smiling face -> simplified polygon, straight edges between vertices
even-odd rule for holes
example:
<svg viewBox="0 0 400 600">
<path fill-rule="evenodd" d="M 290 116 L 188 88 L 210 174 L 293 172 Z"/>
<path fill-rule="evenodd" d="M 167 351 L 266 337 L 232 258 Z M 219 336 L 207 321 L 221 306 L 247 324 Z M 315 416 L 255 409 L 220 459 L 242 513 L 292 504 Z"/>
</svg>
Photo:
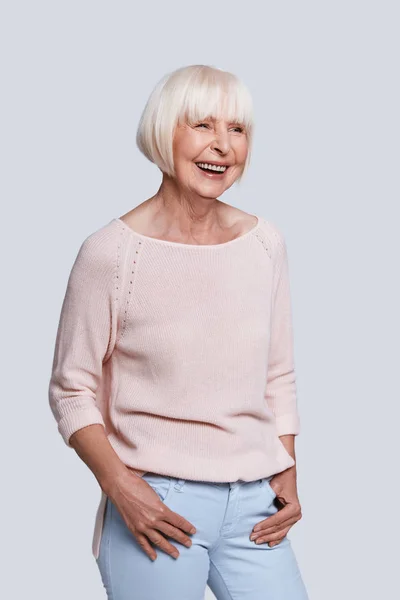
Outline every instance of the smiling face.
<svg viewBox="0 0 400 600">
<path fill-rule="evenodd" d="M 184 122 L 178 124 L 175 130 L 173 141 L 173 148 L 175 172 L 175 179 L 179 186 L 201 196 L 215 198 L 231 187 L 243 172 L 248 152 L 248 142 L 247 135 L 244 125 L 210 117 L 194 123 Z"/>
</svg>

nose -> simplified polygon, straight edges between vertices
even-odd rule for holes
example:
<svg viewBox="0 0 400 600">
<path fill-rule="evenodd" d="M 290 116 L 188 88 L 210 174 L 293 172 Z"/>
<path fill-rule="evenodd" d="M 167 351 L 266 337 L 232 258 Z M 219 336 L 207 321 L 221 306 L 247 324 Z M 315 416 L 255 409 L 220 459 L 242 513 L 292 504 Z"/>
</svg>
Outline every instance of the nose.
<svg viewBox="0 0 400 600">
<path fill-rule="evenodd" d="M 228 153 L 231 147 L 230 141 L 229 134 L 227 130 L 220 130 L 214 134 L 215 136 L 213 140 L 211 145 L 211 149 L 220 154 L 224 155 Z"/>
</svg>

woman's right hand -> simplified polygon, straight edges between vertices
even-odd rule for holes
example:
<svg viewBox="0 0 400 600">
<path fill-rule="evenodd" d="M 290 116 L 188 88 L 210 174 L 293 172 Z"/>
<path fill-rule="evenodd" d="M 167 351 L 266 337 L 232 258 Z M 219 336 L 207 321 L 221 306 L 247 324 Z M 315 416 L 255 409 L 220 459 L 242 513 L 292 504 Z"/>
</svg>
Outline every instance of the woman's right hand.
<svg viewBox="0 0 400 600">
<path fill-rule="evenodd" d="M 157 554 L 148 540 L 176 559 L 179 555 L 178 549 L 165 538 L 162 533 L 176 540 L 189 548 L 192 543 L 190 538 L 185 532 L 193 534 L 197 531 L 193 524 L 177 513 L 171 510 L 161 501 L 159 496 L 147 482 L 127 468 L 123 475 L 114 480 L 111 486 L 106 493 L 116 507 L 127 526 L 147 555 L 153 560 L 157 559 Z"/>
</svg>

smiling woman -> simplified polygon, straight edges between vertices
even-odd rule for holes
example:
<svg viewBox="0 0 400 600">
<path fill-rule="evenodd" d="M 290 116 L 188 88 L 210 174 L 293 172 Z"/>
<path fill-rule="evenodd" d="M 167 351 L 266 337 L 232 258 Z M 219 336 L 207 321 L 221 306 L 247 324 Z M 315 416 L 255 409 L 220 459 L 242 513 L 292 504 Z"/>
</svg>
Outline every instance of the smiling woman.
<svg viewBox="0 0 400 600">
<path fill-rule="evenodd" d="M 82 243 L 69 277 L 58 328 L 49 392 L 50 404 L 65 442 L 78 453 L 98 479 L 102 491 L 95 522 L 92 549 L 110 600 L 203 599 L 207 583 L 218 600 L 237 598 L 244 600 L 308 600 L 287 532 L 302 517 L 297 495 L 294 438 L 301 431 L 297 406 L 288 261 L 285 240 L 278 227 L 261 215 L 253 215 L 222 202 L 218 197 L 242 177 L 248 165 L 253 133 L 252 99 L 246 87 L 232 74 L 210 66 L 192 65 L 168 74 L 152 91 L 139 122 L 137 140 L 140 151 L 162 171 L 162 182 L 156 194 L 90 234 Z"/>
<path fill-rule="evenodd" d="M 193 65 L 179 69 L 162 78 L 155 87 L 150 96 L 143 111 L 139 124 L 136 139 L 138 147 L 145 156 L 159 167 L 161 171 L 172 177 L 176 175 L 173 152 L 173 141 L 174 135 L 180 127 L 196 129 L 200 136 L 204 133 L 206 143 L 216 126 L 222 134 L 226 129 L 233 140 L 238 139 L 234 143 L 242 148 L 244 159 L 237 167 L 235 173 L 230 173 L 232 183 L 240 180 L 248 168 L 250 160 L 253 134 L 253 104 L 249 89 L 234 74 L 206 65 Z M 210 160 L 207 164 L 218 164 Z"/>
</svg>

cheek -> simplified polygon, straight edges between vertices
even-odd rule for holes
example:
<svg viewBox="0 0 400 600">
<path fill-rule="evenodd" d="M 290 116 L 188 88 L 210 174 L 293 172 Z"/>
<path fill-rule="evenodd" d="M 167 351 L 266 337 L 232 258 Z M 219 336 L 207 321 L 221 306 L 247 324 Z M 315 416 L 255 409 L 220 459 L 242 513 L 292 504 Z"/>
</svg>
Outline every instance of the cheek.
<svg viewBox="0 0 400 600">
<path fill-rule="evenodd" d="M 244 164 L 246 160 L 248 152 L 248 145 L 247 141 L 239 143 L 238 143 L 236 148 L 235 149 L 235 153 L 236 159 L 239 164 Z"/>
<path fill-rule="evenodd" d="M 185 178 L 189 177 L 193 172 L 193 168 L 195 167 L 192 156 L 188 155 L 187 153 L 183 151 L 181 146 L 178 151 L 174 155 L 174 160 L 176 173 Z"/>
<path fill-rule="evenodd" d="M 183 130 L 185 131 L 180 131 L 175 135 L 173 147 L 176 154 L 179 159 L 189 161 L 194 161 L 195 159 L 202 150 L 202 142 L 204 142 L 200 136 L 194 132 L 190 130 Z"/>
<path fill-rule="evenodd" d="M 175 168 L 177 175 L 182 177 L 186 177 L 192 168 L 190 155 L 188 155 L 187 150 L 184 145 L 178 144 L 174 149 L 174 160 Z"/>
<path fill-rule="evenodd" d="M 182 149 L 180 147 L 180 151 L 176 153 L 176 155 L 174 159 L 175 165 L 176 178 L 182 185 L 187 186 L 198 183 L 197 173 L 196 173 L 195 169 L 198 169 L 194 163 L 191 158 L 181 152 Z"/>
</svg>

